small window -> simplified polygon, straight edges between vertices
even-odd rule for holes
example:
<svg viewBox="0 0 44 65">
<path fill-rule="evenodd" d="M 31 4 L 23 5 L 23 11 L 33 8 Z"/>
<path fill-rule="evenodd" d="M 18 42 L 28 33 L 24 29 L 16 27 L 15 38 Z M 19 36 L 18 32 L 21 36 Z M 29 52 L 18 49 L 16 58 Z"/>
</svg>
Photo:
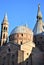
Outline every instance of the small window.
<svg viewBox="0 0 44 65">
<path fill-rule="evenodd" d="M 22 36 L 24 35 L 22 34 L 21 34 Z"/>
<path fill-rule="evenodd" d="M 36 40 L 35 43 L 36 45 Z"/>
<path fill-rule="evenodd" d="M 4 27 L 4 32 L 6 30 L 7 32 L 7 27 Z"/>
<path fill-rule="evenodd" d="M 22 42 L 21 40 L 21 44 L 22 46 Z"/>
<path fill-rule="evenodd" d="M 7 28 L 6 26 L 6 30 L 7 32 Z"/>
<path fill-rule="evenodd" d="M 6 29 L 4 26 L 4 31 Z"/>
<path fill-rule="evenodd" d="M 5 34 L 4 33 L 3 38 L 5 38 Z"/>
<path fill-rule="evenodd" d="M 8 49 L 9 53 L 11 51 L 9 47 Z"/>
<path fill-rule="evenodd" d="M 27 54 L 28 56 L 28 53 Z"/>
</svg>

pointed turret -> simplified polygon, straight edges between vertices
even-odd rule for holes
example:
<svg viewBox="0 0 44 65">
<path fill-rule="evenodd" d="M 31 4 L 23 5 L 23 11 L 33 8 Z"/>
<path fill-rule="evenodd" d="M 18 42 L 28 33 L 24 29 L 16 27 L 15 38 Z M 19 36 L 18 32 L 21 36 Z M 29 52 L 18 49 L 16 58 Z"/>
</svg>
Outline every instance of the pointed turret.
<svg viewBox="0 0 44 65">
<path fill-rule="evenodd" d="M 5 23 L 9 24 L 8 23 L 7 12 L 6 14 L 5 12 L 4 18 L 2 24 Z"/>
<path fill-rule="evenodd" d="M 38 19 L 42 19 L 42 14 L 40 10 L 40 3 L 38 6 L 37 18 Z"/>
<path fill-rule="evenodd" d="M 38 34 L 42 32 L 42 23 L 43 25 L 42 19 L 42 15 L 40 9 L 40 3 L 38 6 L 37 18 L 37 21 L 33 30 L 34 34 Z"/>
<path fill-rule="evenodd" d="M 4 17 L 4 20 L 8 20 L 7 16 L 7 12 Z"/>
</svg>

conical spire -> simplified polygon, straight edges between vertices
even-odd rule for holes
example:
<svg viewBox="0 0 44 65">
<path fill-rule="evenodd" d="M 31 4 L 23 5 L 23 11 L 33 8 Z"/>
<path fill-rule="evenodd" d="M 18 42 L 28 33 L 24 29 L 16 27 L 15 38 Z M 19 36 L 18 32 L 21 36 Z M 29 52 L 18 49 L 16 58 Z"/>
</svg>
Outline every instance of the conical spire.
<svg viewBox="0 0 44 65">
<path fill-rule="evenodd" d="M 37 19 L 42 19 L 42 15 L 40 9 L 40 4 L 38 4 L 38 8 Z"/>
<path fill-rule="evenodd" d="M 6 14 L 5 12 L 4 18 L 2 24 L 4 23 L 8 24 L 7 12 Z"/>
<path fill-rule="evenodd" d="M 4 18 L 4 20 L 8 20 L 7 15 L 7 13 L 5 13 Z"/>
<path fill-rule="evenodd" d="M 38 6 L 37 18 L 37 21 L 33 30 L 34 34 L 38 34 L 42 33 L 42 26 L 43 24 L 42 19 L 42 15 L 40 9 L 40 3 Z"/>
</svg>

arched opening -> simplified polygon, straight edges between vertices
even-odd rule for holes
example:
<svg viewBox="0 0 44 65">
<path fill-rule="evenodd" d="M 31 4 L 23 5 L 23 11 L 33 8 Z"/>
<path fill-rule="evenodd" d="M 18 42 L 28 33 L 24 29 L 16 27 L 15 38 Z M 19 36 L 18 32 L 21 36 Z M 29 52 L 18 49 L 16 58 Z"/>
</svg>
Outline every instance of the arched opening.
<svg viewBox="0 0 44 65">
<path fill-rule="evenodd" d="M 4 33 L 3 38 L 5 38 L 5 34 Z"/>
<path fill-rule="evenodd" d="M 22 42 L 21 40 L 21 44 L 22 46 Z"/>
</svg>

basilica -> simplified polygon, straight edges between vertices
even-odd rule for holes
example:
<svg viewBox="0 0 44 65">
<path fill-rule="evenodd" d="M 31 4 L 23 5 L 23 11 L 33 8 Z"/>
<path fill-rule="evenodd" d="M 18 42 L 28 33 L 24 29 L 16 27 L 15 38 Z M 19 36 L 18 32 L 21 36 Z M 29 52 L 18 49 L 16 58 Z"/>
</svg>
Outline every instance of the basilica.
<svg viewBox="0 0 44 65">
<path fill-rule="evenodd" d="M 40 8 L 40 4 L 38 5 L 37 18 L 36 23 L 33 30 L 32 30 L 25 25 L 18 26 L 13 29 L 10 34 L 9 36 L 8 32 L 9 22 L 8 21 L 7 14 L 5 14 L 4 18 L 1 24 L 1 28 L 0 39 L 0 65 L 44 65 L 44 22 L 42 20 L 42 14 Z"/>
</svg>

